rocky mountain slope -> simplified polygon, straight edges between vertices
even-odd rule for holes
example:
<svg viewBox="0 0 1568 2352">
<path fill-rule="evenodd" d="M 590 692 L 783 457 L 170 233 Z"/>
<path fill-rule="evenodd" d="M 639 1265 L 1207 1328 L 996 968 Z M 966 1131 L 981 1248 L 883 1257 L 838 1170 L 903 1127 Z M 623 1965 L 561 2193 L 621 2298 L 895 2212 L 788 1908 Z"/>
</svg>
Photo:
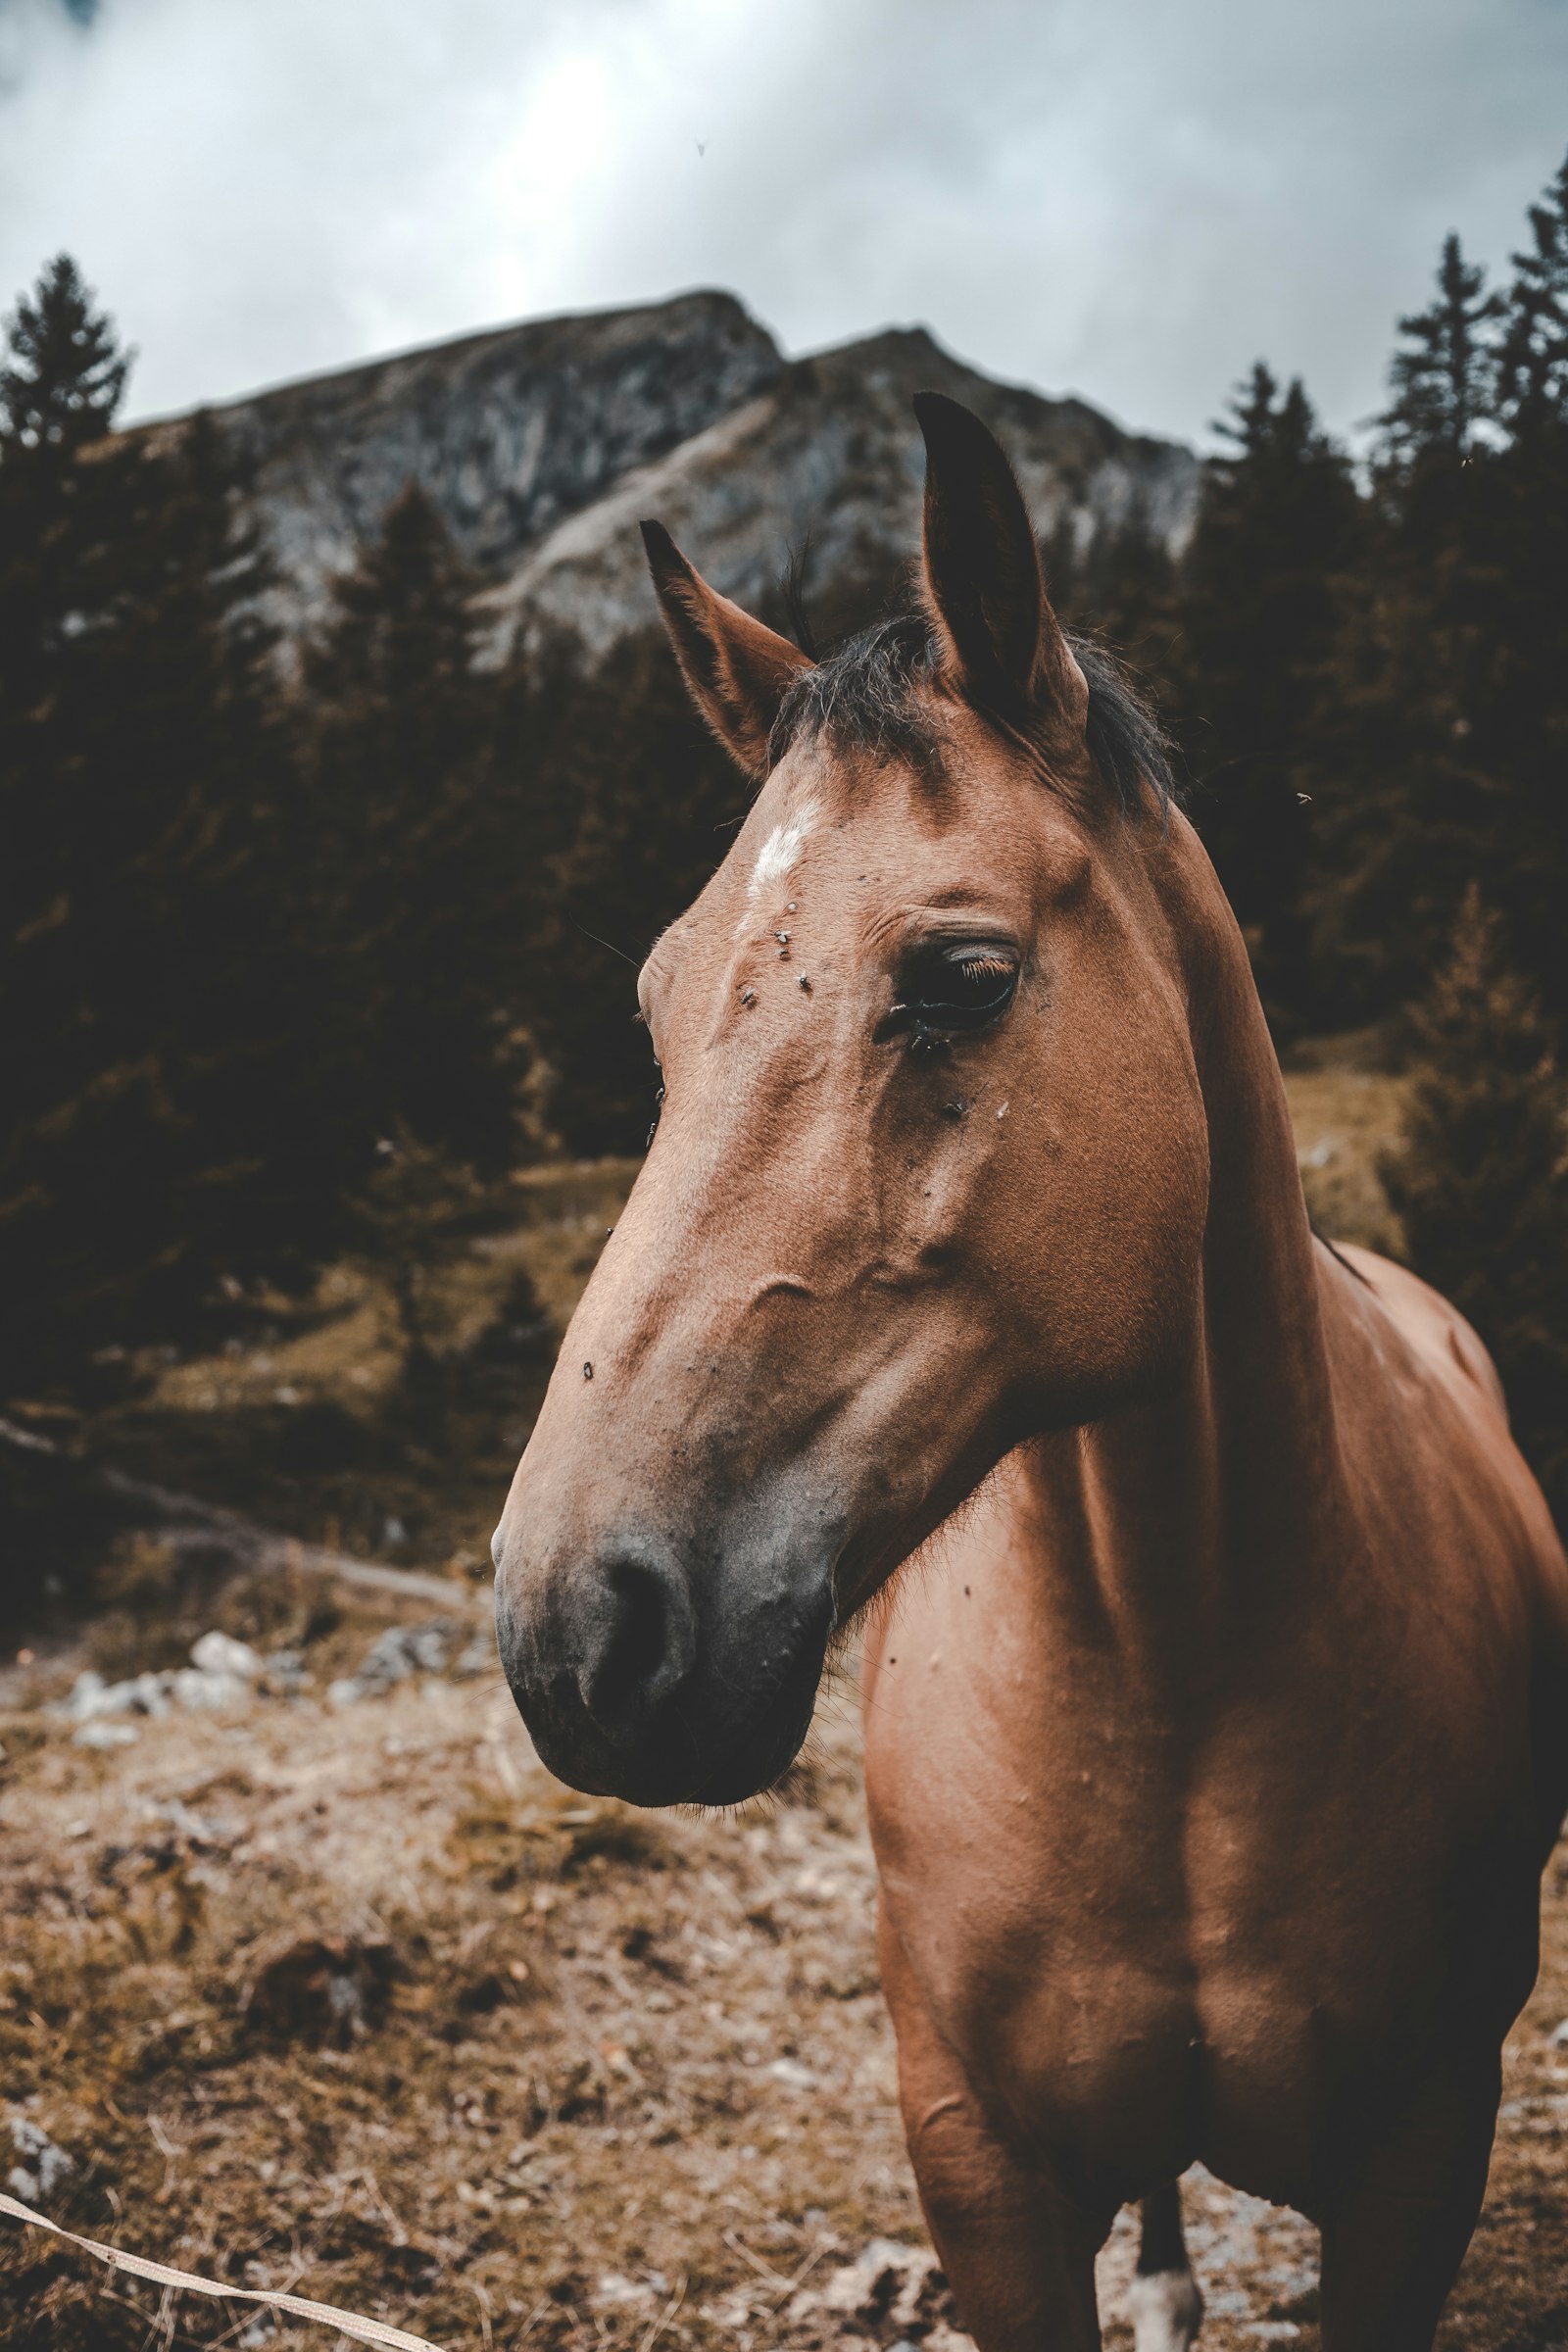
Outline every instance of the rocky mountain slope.
<svg viewBox="0 0 1568 2352">
<path fill-rule="evenodd" d="M 715 586 L 749 607 L 767 601 L 793 550 L 799 552 L 812 612 L 826 633 L 862 621 L 894 591 L 918 543 L 924 453 L 911 410 L 911 394 L 926 387 L 946 391 L 980 413 L 1007 446 L 1042 536 L 1069 523 L 1081 547 L 1139 512 L 1158 537 L 1179 545 L 1190 527 L 1197 496 L 1198 461 L 1182 446 L 1129 434 L 1086 404 L 1001 384 L 950 357 L 924 329 L 893 330 L 794 363 L 752 398 L 654 463 L 643 466 L 549 533 L 485 600 L 499 621 L 522 628 L 525 638 L 551 629 L 573 628 L 596 653 L 656 616 L 635 523 L 641 514 L 658 515 Z"/>
<path fill-rule="evenodd" d="M 631 468 L 658 457 L 754 395 L 781 369 L 773 339 L 727 294 L 699 293 L 637 309 L 531 321 L 286 385 L 211 413 L 252 474 L 256 506 L 284 584 L 280 617 L 296 628 L 320 612 L 329 576 L 346 568 L 411 478 L 436 502 L 466 558 L 500 577 L 559 522 L 613 485 Z M 150 430 L 175 432 L 180 418 Z"/>
<path fill-rule="evenodd" d="M 659 514 L 717 586 L 746 601 L 765 599 L 795 549 L 807 548 L 810 600 L 829 627 L 862 616 L 891 589 L 916 542 L 921 458 L 908 396 L 925 385 L 947 390 L 975 408 L 1004 437 L 1044 534 L 1069 521 L 1081 544 L 1138 512 L 1172 545 L 1186 536 L 1196 501 L 1199 462 L 1184 446 L 1129 433 L 1084 403 L 1001 384 L 952 358 L 922 329 L 891 330 L 792 364 L 731 295 L 699 291 L 639 308 L 531 321 L 278 388 L 212 413 L 251 470 L 256 508 L 278 570 L 277 615 L 292 635 L 321 615 L 331 575 L 347 566 L 408 480 L 419 482 L 441 511 L 466 558 L 486 574 L 493 650 L 566 629 L 594 656 L 655 617 L 634 524 L 641 514 Z"/>
</svg>

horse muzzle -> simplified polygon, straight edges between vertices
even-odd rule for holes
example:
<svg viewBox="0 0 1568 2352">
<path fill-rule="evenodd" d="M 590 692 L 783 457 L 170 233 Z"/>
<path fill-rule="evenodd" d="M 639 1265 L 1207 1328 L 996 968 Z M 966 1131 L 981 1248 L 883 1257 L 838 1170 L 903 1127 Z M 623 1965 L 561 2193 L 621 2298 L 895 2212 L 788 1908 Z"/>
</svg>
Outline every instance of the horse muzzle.
<svg viewBox="0 0 1568 2352">
<path fill-rule="evenodd" d="M 503 1528 L 496 1592 L 498 1645 L 512 1690 L 541 1759 L 561 1779 L 580 1790 L 648 1806 L 734 1804 L 772 1785 L 793 1761 L 808 1729 L 834 1617 L 831 1564 L 789 1572 L 719 1561 L 693 1565 L 661 1537 L 629 1529 L 566 1560 L 530 1560 L 526 1541 Z"/>
</svg>

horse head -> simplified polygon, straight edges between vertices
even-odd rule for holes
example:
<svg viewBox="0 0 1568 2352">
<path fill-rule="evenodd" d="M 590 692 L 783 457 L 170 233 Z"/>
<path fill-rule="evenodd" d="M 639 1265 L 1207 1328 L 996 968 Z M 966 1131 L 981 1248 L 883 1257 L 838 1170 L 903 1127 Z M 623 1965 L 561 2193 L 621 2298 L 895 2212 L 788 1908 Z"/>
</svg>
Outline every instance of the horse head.
<svg viewBox="0 0 1568 2352">
<path fill-rule="evenodd" d="M 638 991 L 665 1092 L 650 1153 L 579 1305 L 496 1536 L 498 1639 L 513 1690 L 544 1761 L 573 1786 L 645 1803 L 736 1801 L 774 1781 L 801 1746 L 833 1637 L 1021 1441 L 1098 1417 L 1158 1377 L 1196 1312 L 1207 1188 L 1206 1135 L 1184 970 L 1149 846 L 1191 835 L 1165 803 L 1157 732 L 1102 655 L 1068 641 L 1046 597 L 1035 534 L 1004 454 L 969 412 L 934 393 L 915 403 L 927 452 L 920 606 L 817 663 L 707 586 L 658 525 L 644 530 L 663 617 L 697 707 L 761 789 L 723 864 L 648 956 Z"/>
</svg>

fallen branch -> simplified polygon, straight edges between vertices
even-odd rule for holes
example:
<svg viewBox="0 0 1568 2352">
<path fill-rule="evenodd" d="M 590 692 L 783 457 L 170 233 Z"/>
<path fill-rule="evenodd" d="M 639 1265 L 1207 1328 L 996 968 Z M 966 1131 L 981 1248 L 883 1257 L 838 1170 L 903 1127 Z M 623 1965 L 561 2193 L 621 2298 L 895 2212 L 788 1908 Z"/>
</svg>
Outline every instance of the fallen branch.
<svg viewBox="0 0 1568 2352">
<path fill-rule="evenodd" d="M 368 1590 L 489 1610 L 489 1591 L 453 1579 L 360 1559 L 268 1530 L 227 1509 L 69 1453 L 52 1441 L 0 1417 L 0 1445 L 50 1458 L 62 1473 L 75 1478 L 84 1493 L 116 1501 L 125 1522 L 148 1528 L 173 1547 L 218 1548 L 237 1565 L 262 1570 L 302 1570 Z"/>
</svg>

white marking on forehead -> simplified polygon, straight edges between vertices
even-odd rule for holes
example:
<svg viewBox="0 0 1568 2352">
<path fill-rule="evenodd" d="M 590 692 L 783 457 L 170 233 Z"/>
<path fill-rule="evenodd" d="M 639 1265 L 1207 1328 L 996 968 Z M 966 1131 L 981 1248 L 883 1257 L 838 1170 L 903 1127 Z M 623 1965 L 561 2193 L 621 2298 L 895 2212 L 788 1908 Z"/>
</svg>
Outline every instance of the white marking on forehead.
<svg viewBox="0 0 1568 2352">
<path fill-rule="evenodd" d="M 766 888 L 784 878 L 794 867 L 819 813 L 815 802 L 806 801 L 790 819 L 775 826 L 763 842 L 748 886 L 748 899 L 755 902 Z"/>
</svg>

